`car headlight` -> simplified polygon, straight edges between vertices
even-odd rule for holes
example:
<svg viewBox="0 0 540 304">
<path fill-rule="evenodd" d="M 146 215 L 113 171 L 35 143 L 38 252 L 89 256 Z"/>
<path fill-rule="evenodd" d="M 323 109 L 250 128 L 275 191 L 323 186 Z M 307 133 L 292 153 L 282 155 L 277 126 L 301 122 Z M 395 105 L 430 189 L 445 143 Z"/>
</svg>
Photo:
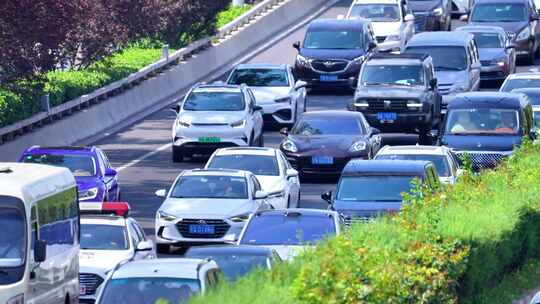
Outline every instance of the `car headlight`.
<svg viewBox="0 0 540 304">
<path fill-rule="evenodd" d="M 517 35 L 516 40 L 519 41 L 525 40 L 529 39 L 530 35 L 530 28 L 528 27 L 526 27 Z"/>
<path fill-rule="evenodd" d="M 464 92 L 468 91 L 468 85 L 465 83 L 456 83 L 452 85 L 449 91 L 451 92 L 449 93 L 455 93 Z"/>
<path fill-rule="evenodd" d="M 352 60 L 352 64 L 359 65 L 360 65 L 365 61 L 366 57 L 362 55 L 362 56 L 357 57 Z"/>
<path fill-rule="evenodd" d="M 158 213 L 158 218 L 165 221 L 173 221 L 177 219 L 177 217 L 173 215 L 163 211 L 159 210 L 158 209 L 157 215 Z"/>
<path fill-rule="evenodd" d="M 400 41 L 401 39 L 400 35 L 390 35 L 386 37 L 385 41 Z"/>
<path fill-rule="evenodd" d="M 351 145 L 350 149 L 348 149 L 352 152 L 356 152 L 363 151 L 367 148 L 367 146 L 366 142 L 362 141 L 358 141 Z"/>
<path fill-rule="evenodd" d="M 311 61 L 311 60 L 299 54 L 298 54 L 296 58 L 297 63 L 304 66 L 309 66 Z"/>
<path fill-rule="evenodd" d="M 234 122 L 230 124 L 232 128 L 243 128 L 245 126 L 246 122 L 246 120 L 241 120 Z"/>
<path fill-rule="evenodd" d="M 355 110 L 354 107 L 360 108 L 361 109 L 365 109 L 369 108 L 369 104 L 367 100 L 356 100 L 352 105 L 351 109 L 354 111 Z"/>
<path fill-rule="evenodd" d="M 497 65 L 501 67 L 503 67 L 506 63 L 504 58 L 498 58 L 500 59 L 495 59 L 491 61 L 492 66 L 493 65 Z"/>
<path fill-rule="evenodd" d="M 275 102 L 280 103 L 287 103 L 291 104 L 292 102 L 292 97 L 288 96 L 290 97 L 286 97 L 280 98 L 275 99 Z"/>
<path fill-rule="evenodd" d="M 407 107 L 411 109 L 421 109 L 423 105 L 420 101 L 416 100 L 408 100 L 407 103 Z"/>
<path fill-rule="evenodd" d="M 79 200 L 87 200 L 94 199 L 97 197 L 99 190 L 96 186 L 95 188 L 91 188 L 83 191 L 79 191 Z"/>
<path fill-rule="evenodd" d="M 230 217 L 229 220 L 230 220 L 237 223 L 246 222 L 248 220 L 251 213 L 245 213 L 243 214 L 242 214 Z"/>
<path fill-rule="evenodd" d="M 286 151 L 294 153 L 299 151 L 298 150 L 298 149 L 294 142 L 290 141 L 292 140 L 286 139 L 282 144 L 282 148 Z"/>
<path fill-rule="evenodd" d="M 443 10 L 442 7 L 438 7 L 436 8 L 432 11 L 433 15 L 437 16 L 441 16 L 443 14 Z"/>
</svg>

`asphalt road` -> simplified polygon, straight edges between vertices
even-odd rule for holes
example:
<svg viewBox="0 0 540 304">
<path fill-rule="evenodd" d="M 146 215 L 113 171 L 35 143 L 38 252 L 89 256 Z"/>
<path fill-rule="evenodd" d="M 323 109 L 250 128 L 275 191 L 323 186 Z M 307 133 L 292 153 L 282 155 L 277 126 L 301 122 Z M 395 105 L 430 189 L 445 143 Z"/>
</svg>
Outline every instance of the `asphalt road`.
<svg viewBox="0 0 540 304">
<path fill-rule="evenodd" d="M 119 169 L 122 195 L 122 200 L 129 202 L 132 208 L 132 214 L 142 225 L 149 236 L 154 236 L 154 215 L 163 200 L 155 196 L 154 192 L 158 189 L 169 187 L 175 178 L 182 170 L 203 167 L 205 159 L 196 159 L 186 163 L 176 164 L 172 162 L 170 145 L 171 139 L 171 129 L 175 116 L 171 110 L 164 109 L 114 134 L 108 136 L 94 143 L 104 149 L 112 162 Z M 293 63 L 296 53 L 292 46 L 293 42 L 302 40 L 306 27 L 304 26 L 286 36 L 280 41 L 249 60 L 249 62 L 272 63 Z M 302 182 L 302 196 L 301 207 L 310 208 L 326 208 L 327 204 L 320 199 L 320 194 L 325 191 L 334 189 L 336 180 L 313 179 Z M 345 109 L 347 103 L 352 97 L 352 92 L 333 92 L 324 94 L 310 94 L 308 98 L 308 111 L 334 109 Z M 352 0 L 342 0 L 325 12 L 319 17 L 333 18 L 345 13 Z M 386 144 L 415 144 L 417 139 L 414 135 L 387 135 L 383 138 Z M 277 131 L 266 131 L 265 136 L 265 146 L 277 147 L 282 138 Z M 517 70 L 525 70 L 531 67 L 521 66 Z M 460 21 L 454 21 L 454 28 L 459 26 Z"/>
</svg>

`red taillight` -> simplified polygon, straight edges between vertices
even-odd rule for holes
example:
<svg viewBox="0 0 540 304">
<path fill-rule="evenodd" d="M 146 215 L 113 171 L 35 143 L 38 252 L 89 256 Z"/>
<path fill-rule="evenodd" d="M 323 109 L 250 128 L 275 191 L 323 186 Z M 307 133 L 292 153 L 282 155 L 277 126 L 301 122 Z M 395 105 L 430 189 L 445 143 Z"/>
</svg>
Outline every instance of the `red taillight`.
<svg viewBox="0 0 540 304">
<path fill-rule="evenodd" d="M 126 202 L 104 202 L 102 205 L 101 212 L 104 213 L 113 213 L 119 216 L 123 216 L 124 217 L 128 215 L 130 211 L 130 207 L 128 203 Z"/>
</svg>

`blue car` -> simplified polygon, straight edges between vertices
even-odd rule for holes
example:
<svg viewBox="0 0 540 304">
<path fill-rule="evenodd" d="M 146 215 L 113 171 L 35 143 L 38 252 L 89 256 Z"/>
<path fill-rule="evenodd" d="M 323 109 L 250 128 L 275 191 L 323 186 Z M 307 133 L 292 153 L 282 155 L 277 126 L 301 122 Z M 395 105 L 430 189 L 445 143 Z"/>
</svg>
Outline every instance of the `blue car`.
<svg viewBox="0 0 540 304">
<path fill-rule="evenodd" d="M 120 190 L 118 182 L 118 174 L 116 170 L 112 168 L 108 159 L 101 149 L 94 147 L 46 147 L 34 146 L 25 150 L 19 162 L 43 164 L 68 168 L 74 175 L 78 185 L 79 197 L 79 201 L 84 202 L 95 202 L 116 201 L 120 201 Z"/>
</svg>

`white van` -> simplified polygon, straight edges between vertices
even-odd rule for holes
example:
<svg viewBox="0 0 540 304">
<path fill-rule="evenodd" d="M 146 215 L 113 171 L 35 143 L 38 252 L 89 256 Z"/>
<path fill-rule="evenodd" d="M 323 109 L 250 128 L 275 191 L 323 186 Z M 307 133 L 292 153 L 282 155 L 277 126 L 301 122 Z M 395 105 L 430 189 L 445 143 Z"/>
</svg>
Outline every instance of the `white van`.
<svg viewBox="0 0 540 304">
<path fill-rule="evenodd" d="M 38 304 L 78 303 L 79 290 L 78 275 L 79 267 L 78 257 L 79 249 L 79 214 L 76 181 L 68 169 L 41 165 L 13 163 L 0 163 L 0 303 L 13 304 L 31 303 Z"/>
</svg>

